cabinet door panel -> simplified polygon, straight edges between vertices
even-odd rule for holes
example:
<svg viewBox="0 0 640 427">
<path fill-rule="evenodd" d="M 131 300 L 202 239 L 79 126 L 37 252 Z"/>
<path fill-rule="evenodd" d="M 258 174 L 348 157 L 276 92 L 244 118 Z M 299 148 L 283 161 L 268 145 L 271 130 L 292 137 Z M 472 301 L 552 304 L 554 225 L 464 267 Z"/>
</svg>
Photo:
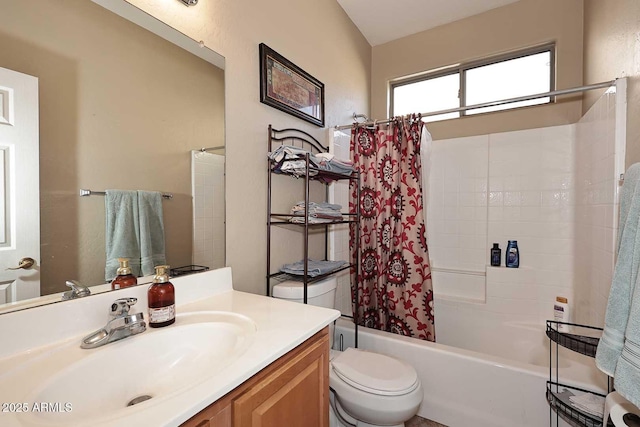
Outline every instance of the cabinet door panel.
<svg viewBox="0 0 640 427">
<path fill-rule="evenodd" d="M 254 410 L 252 414 L 252 427 L 272 427 L 300 425 L 311 427 L 321 427 L 321 414 L 319 405 L 309 405 L 309 401 L 317 398 L 319 388 L 318 367 L 316 362 L 302 372 Z"/>
<path fill-rule="evenodd" d="M 181 427 L 310 427 L 329 427 L 328 397 L 329 389 L 329 348 L 328 327 L 323 330 L 255 375 L 240 386 L 203 410 L 181 425 Z"/>
<path fill-rule="evenodd" d="M 272 373 L 260 383 L 250 389 L 240 397 L 234 400 L 233 406 L 234 412 L 234 427 L 328 427 L 328 350 L 327 342 L 329 337 L 325 335 L 322 339 L 317 341 L 296 357 Z"/>
</svg>

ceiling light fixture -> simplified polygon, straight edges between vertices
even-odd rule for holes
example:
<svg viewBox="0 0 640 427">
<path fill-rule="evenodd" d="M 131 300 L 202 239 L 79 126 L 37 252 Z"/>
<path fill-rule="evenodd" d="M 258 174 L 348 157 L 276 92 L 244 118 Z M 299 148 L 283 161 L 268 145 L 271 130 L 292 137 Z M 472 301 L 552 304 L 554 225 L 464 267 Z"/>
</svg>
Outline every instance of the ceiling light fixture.
<svg viewBox="0 0 640 427">
<path fill-rule="evenodd" d="M 181 2 L 187 6 L 193 6 L 197 4 L 198 2 L 198 0 L 180 0 Z"/>
</svg>

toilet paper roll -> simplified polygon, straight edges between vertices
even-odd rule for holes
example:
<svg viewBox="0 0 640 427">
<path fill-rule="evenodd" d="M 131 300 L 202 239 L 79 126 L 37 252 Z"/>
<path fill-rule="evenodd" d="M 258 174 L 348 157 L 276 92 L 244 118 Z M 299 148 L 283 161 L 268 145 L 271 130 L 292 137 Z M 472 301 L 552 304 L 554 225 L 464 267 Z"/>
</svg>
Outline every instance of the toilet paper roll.
<svg viewBox="0 0 640 427">
<path fill-rule="evenodd" d="M 613 392 L 608 394 L 605 400 L 604 419 L 605 424 L 609 416 L 610 416 L 615 427 L 629 427 L 622 418 L 628 413 L 635 414 L 640 416 L 640 409 L 628 401 L 617 392 Z"/>
</svg>

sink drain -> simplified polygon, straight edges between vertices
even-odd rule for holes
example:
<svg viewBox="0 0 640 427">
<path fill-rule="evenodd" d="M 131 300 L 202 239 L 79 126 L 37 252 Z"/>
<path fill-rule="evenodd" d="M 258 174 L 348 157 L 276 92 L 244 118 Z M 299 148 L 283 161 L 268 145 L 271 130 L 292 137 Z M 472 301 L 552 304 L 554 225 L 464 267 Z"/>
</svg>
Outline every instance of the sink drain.
<svg viewBox="0 0 640 427">
<path fill-rule="evenodd" d="M 128 402 L 127 406 L 132 406 L 148 400 L 152 398 L 152 396 L 147 395 L 143 395 L 135 398 Z"/>
</svg>

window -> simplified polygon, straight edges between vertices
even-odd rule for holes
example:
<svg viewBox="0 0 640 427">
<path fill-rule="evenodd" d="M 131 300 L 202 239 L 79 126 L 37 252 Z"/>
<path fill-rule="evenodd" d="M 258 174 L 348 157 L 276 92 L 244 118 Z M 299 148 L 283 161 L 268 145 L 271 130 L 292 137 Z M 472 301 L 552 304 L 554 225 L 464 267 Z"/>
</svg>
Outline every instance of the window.
<svg viewBox="0 0 640 427">
<path fill-rule="evenodd" d="M 390 117 L 415 113 L 426 113 L 485 103 L 552 91 L 554 84 L 554 45 L 547 45 L 503 56 L 459 65 L 437 73 L 430 73 L 417 77 L 395 81 L 391 85 L 391 96 Z M 425 117 L 425 121 L 433 121 L 488 112 L 553 102 L 550 97 L 536 99 L 480 108 Z"/>
</svg>

